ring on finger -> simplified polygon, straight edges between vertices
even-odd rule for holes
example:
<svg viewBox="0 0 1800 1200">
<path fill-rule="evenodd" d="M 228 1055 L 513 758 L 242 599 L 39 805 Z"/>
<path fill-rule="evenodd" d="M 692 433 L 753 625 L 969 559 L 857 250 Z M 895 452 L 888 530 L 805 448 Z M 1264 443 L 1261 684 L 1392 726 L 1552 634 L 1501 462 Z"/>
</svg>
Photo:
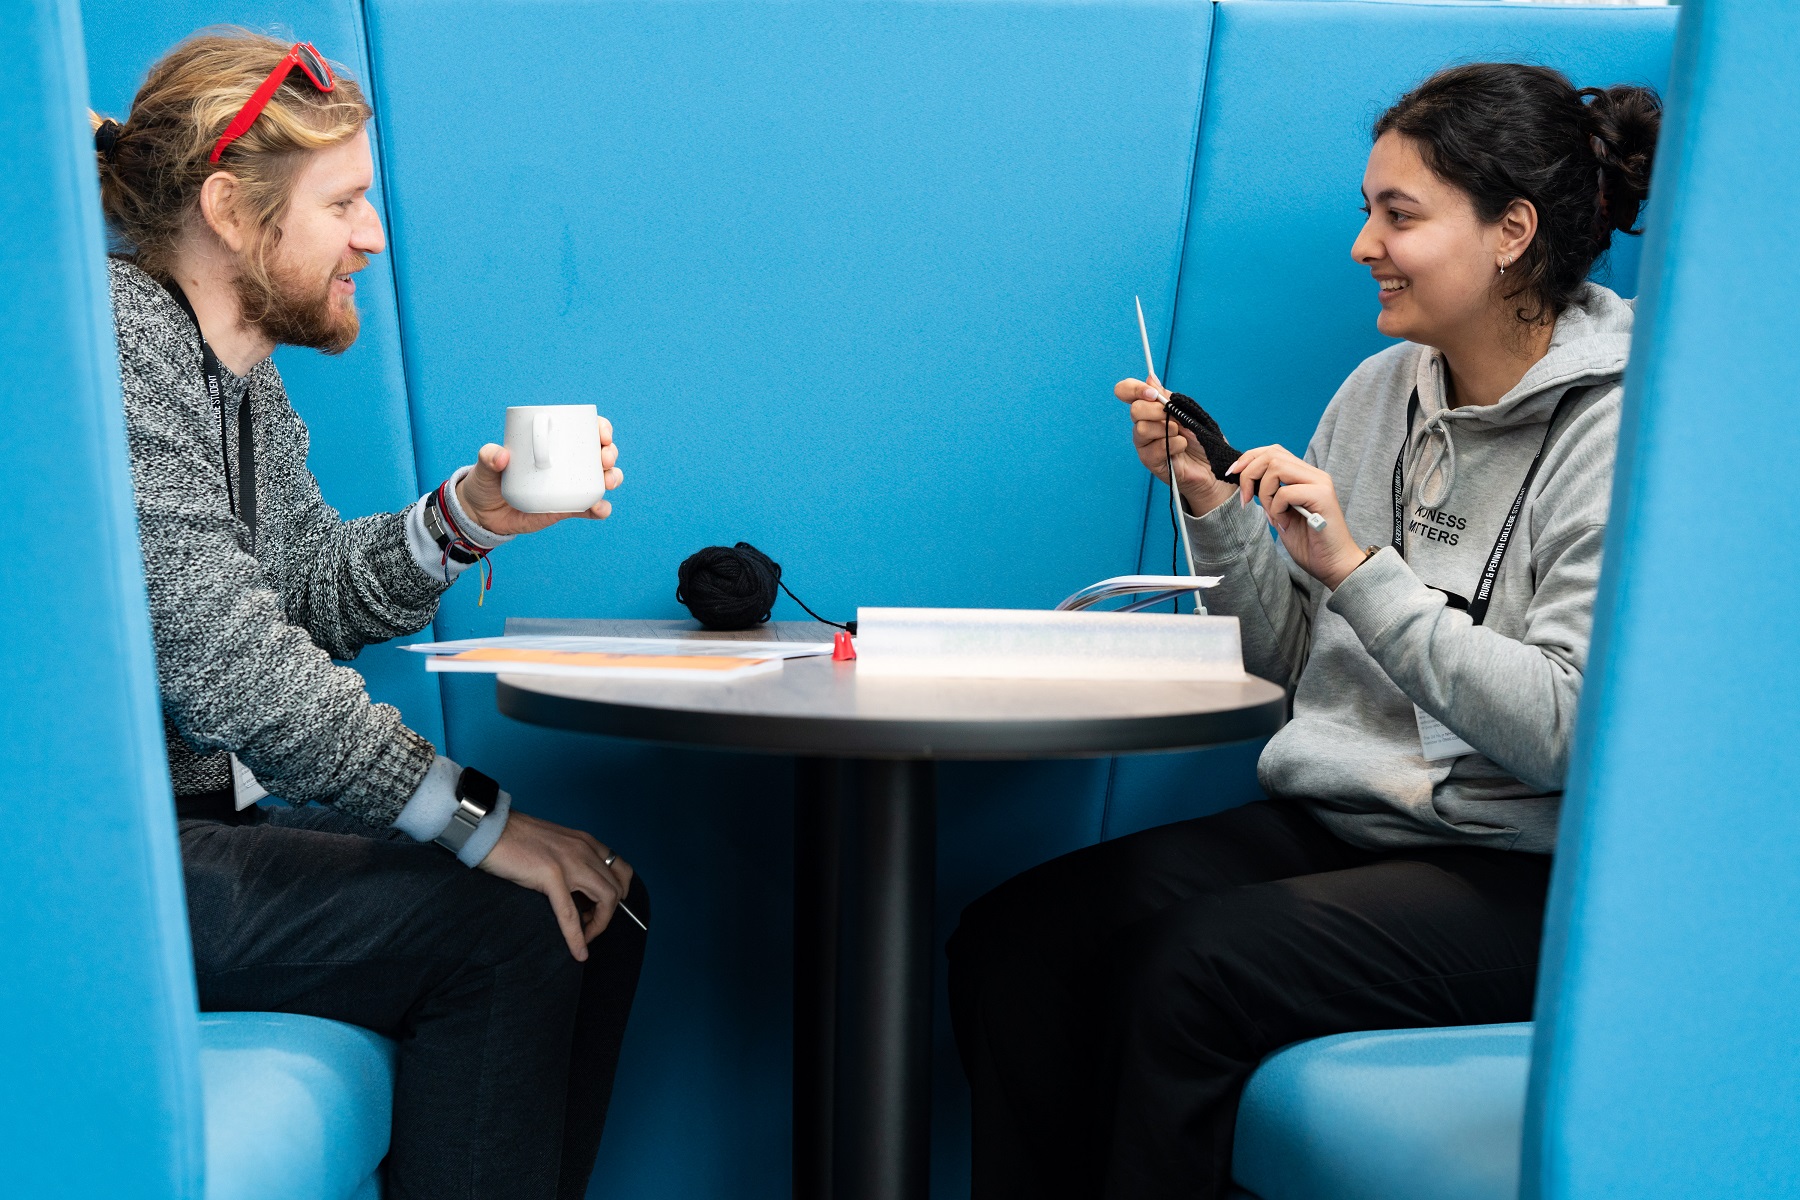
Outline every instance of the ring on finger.
<svg viewBox="0 0 1800 1200">
<path fill-rule="evenodd" d="M 617 860 L 617 856 L 616 852 L 609 852 L 603 861 L 603 865 L 609 867 Z"/>
</svg>

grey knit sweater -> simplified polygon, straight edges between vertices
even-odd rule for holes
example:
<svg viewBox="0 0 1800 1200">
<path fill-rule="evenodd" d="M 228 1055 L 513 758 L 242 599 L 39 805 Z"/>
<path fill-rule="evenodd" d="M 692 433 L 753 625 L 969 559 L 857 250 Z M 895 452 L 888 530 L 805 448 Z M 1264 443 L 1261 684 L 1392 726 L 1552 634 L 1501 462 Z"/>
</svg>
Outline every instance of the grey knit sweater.
<svg viewBox="0 0 1800 1200">
<path fill-rule="evenodd" d="M 241 380 L 225 372 L 224 426 L 201 381 L 199 334 L 163 286 L 126 260 L 112 259 L 109 268 L 126 418 L 172 780 L 177 796 L 230 787 L 227 752 L 235 752 L 271 793 L 292 803 L 325 802 L 378 827 L 391 825 L 434 761 L 434 746 L 404 725 L 396 708 L 370 701 L 360 674 L 331 661 L 354 658 L 363 646 L 418 630 L 431 620 L 446 582 L 426 575 L 409 550 L 403 512 L 344 520 L 325 502 L 306 464 L 309 438 L 272 362 L 264 359 Z M 233 516 L 222 455 L 238 481 L 236 413 L 249 388 L 257 471 L 257 536 Z"/>
</svg>

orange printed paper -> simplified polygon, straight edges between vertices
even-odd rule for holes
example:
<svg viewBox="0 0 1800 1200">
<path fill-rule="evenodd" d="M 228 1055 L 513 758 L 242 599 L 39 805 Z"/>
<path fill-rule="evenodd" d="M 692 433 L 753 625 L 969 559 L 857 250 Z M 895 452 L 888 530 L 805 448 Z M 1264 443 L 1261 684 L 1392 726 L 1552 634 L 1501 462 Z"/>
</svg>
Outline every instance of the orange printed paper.
<svg viewBox="0 0 1800 1200">
<path fill-rule="evenodd" d="M 493 649 L 471 650 L 447 657 L 452 662 L 528 663 L 588 668 L 652 669 L 657 671 L 686 670 L 708 673 L 728 672 L 763 663 L 767 659 L 730 657 L 681 655 L 671 656 L 636 655 L 590 652 Z"/>
</svg>

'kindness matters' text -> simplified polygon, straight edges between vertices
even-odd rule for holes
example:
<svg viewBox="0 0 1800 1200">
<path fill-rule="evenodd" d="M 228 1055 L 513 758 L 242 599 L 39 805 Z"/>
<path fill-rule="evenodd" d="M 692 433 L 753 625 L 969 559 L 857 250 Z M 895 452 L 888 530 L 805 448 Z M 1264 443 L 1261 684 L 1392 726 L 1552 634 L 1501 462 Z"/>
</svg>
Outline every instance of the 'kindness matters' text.
<svg viewBox="0 0 1800 1200">
<path fill-rule="evenodd" d="M 1442 542 L 1451 546 L 1458 544 L 1461 531 L 1466 529 L 1467 523 L 1465 518 L 1435 509 L 1428 509 L 1422 506 L 1416 506 L 1408 525 L 1408 532 L 1422 537 L 1428 541 Z"/>
</svg>

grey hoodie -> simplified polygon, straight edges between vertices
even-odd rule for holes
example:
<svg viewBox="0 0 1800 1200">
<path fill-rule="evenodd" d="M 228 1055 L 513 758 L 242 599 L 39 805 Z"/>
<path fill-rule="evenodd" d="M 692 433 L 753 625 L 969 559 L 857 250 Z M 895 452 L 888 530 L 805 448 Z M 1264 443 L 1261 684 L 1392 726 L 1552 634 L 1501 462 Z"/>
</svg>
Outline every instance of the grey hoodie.
<svg viewBox="0 0 1800 1200">
<path fill-rule="evenodd" d="M 1247 669 L 1291 687 L 1293 718 L 1263 750 L 1258 774 L 1269 795 L 1304 800 L 1327 827 L 1353 844 L 1376 848 L 1455 844 L 1551 852 L 1576 708 L 1586 662 L 1633 313 L 1631 303 L 1591 283 L 1557 321 L 1548 353 L 1496 405 L 1447 408 L 1443 357 L 1431 349 L 1404 342 L 1370 357 L 1339 387 L 1304 456 L 1330 473 L 1356 542 L 1385 547 L 1353 572 L 1333 594 L 1299 568 L 1273 538 L 1259 507 L 1240 508 L 1235 500 L 1188 522 L 1197 572 L 1226 577 L 1207 597 L 1209 610 L 1239 617 Z M 1573 391 L 1522 508 L 1482 626 L 1446 603 L 1446 592 L 1470 599 L 1559 399 Z M 1476 749 L 1459 757 L 1428 762 L 1422 753 L 1414 702 Z M 1406 451 L 1404 558 L 1392 548 L 1394 467 L 1415 386 L 1421 404 Z"/>
</svg>

